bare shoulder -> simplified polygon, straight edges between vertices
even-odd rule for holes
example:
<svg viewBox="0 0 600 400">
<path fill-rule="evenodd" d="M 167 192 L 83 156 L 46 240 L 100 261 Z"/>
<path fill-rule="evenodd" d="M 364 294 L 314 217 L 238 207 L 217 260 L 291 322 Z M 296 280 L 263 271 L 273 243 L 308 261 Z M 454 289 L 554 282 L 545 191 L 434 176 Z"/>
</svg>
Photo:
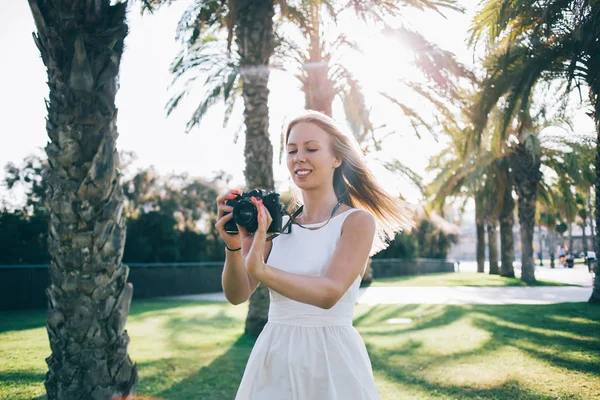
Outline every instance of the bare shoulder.
<svg viewBox="0 0 600 400">
<path fill-rule="evenodd" d="M 374 216 L 369 212 L 365 210 L 359 209 L 351 213 L 347 216 L 342 225 L 342 235 L 346 231 L 354 232 L 359 231 L 365 231 L 369 233 L 374 232 L 376 227 L 376 222 Z"/>
</svg>

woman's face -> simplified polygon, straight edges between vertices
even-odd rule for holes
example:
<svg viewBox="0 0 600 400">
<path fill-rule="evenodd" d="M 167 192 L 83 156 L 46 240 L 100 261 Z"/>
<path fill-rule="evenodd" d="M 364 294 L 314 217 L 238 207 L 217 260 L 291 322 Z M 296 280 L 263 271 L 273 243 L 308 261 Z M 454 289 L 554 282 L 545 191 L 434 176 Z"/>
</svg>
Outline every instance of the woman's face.
<svg viewBox="0 0 600 400">
<path fill-rule="evenodd" d="M 341 164 L 341 160 L 333 156 L 330 145 L 330 135 L 317 125 L 309 122 L 300 122 L 293 126 L 288 138 L 287 147 L 287 166 L 294 182 L 300 189 L 307 189 L 315 187 L 325 183 L 332 184 L 334 170 Z"/>
</svg>

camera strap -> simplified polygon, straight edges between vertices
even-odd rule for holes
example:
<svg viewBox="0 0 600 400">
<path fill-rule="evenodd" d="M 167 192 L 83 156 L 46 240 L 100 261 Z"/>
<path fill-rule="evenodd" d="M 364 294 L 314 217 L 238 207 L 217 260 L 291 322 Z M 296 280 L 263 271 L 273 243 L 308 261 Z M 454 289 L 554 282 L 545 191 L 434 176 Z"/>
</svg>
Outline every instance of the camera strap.
<svg viewBox="0 0 600 400">
<path fill-rule="evenodd" d="M 309 228 L 304 226 L 295 220 L 296 217 L 301 213 L 303 209 L 303 205 L 301 205 L 297 211 L 291 216 L 290 220 L 293 220 L 294 223 L 301 227 L 305 229 L 314 230 L 319 229 L 323 227 L 328 224 L 331 219 L 334 215 L 337 210 L 341 205 L 344 202 L 341 198 L 333 209 L 329 218 L 323 225 L 317 228 Z M 290 233 L 291 231 L 291 223 L 290 225 Z"/>
<path fill-rule="evenodd" d="M 276 233 L 270 236 L 265 240 L 272 241 L 276 237 L 283 233 L 290 234 L 292 229 L 292 223 L 294 223 L 301 227 L 305 229 L 314 230 L 319 229 L 327 225 L 337 210 L 343 203 L 343 199 L 340 199 L 336 205 L 333 209 L 329 218 L 323 225 L 317 228 L 310 228 L 306 227 L 299 223 L 295 221 L 295 218 L 300 215 L 303 209 L 303 204 L 295 211 L 290 215 L 286 212 L 290 217 L 282 229 L 281 233 Z"/>
</svg>

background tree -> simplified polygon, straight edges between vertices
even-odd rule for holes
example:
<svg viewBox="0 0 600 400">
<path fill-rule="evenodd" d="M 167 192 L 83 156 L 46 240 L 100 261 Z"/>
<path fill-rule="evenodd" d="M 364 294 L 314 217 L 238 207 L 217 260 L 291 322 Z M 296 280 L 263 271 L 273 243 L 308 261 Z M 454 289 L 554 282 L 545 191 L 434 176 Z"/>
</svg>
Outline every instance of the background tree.
<svg viewBox="0 0 600 400">
<path fill-rule="evenodd" d="M 184 44 L 184 48 L 172 64 L 172 71 L 176 81 L 190 71 L 205 73 L 206 78 L 204 86 L 206 93 L 187 125 L 187 131 L 199 123 L 208 109 L 222 96 L 227 105 L 224 122 L 228 121 L 234 106 L 237 93 L 242 96 L 244 103 L 245 146 L 244 153 L 246 164 L 244 172 L 247 190 L 259 188 L 269 191 L 274 190 L 273 165 L 273 149 L 269 137 L 268 83 L 270 74 L 269 62 L 275 48 L 273 21 L 275 11 L 274 0 L 226 0 L 209 2 L 197 1 L 192 3 L 179 22 L 176 38 Z M 268 288 L 260 285 L 251 297 L 245 332 L 257 337 L 267 322 L 269 305 Z M 173 97 L 166 106 L 168 115 L 189 92 L 189 87 Z M 146 0 L 144 10 L 153 11 L 171 2 L 168 0 Z M 197 79 L 199 75 L 193 74 L 189 83 Z M 230 52 L 234 44 L 235 53 Z"/>
<path fill-rule="evenodd" d="M 117 132 L 115 98 L 118 87 L 118 75 L 124 40 L 128 30 L 126 22 L 126 4 L 108 1 L 80 2 L 61 0 L 28 0 L 37 31 L 34 40 L 47 67 L 49 92 L 47 126 L 49 142 L 45 149 L 48 159 L 46 204 L 50 215 L 48 240 L 51 284 L 46 292 L 48 299 L 47 328 L 52 354 L 46 360 L 49 369 L 45 383 L 48 399 L 103 399 L 133 395 L 137 380 L 137 370 L 127 353 L 129 338 L 125 329 L 133 288 L 127 281 L 128 268 L 121 263 L 125 241 L 125 221 L 116 147 Z"/>
<path fill-rule="evenodd" d="M 509 126 L 514 116 L 518 114 L 525 123 L 531 93 L 537 82 L 560 79 L 566 82 L 563 99 L 568 99 L 568 94 L 572 89 L 587 86 L 591 111 L 589 115 L 593 118 L 596 129 L 596 204 L 600 204 L 600 121 L 600 76 L 596 73 L 600 68 L 600 3 L 586 0 L 556 1 L 546 0 L 542 1 L 526 0 L 521 1 L 503 0 L 488 0 L 474 18 L 470 43 L 475 45 L 486 37 L 488 54 L 486 64 L 487 74 L 475 112 L 475 132 L 482 132 L 486 124 L 489 111 L 496 106 L 500 98 L 504 98 L 503 105 L 507 116 L 505 126 Z M 596 265 L 596 271 L 590 303 L 600 303 L 600 265 Z M 595 241 L 595 251 L 600 254 L 600 239 L 597 231 Z M 596 211 L 596 231 L 600 219 L 600 212 Z"/>
</svg>

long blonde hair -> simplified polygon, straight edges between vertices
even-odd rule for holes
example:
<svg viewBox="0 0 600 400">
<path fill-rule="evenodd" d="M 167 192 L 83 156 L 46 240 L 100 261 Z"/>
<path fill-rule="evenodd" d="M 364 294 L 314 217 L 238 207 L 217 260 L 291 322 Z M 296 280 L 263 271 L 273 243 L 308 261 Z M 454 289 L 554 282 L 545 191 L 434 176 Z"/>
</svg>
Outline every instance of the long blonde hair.
<svg viewBox="0 0 600 400">
<path fill-rule="evenodd" d="M 370 256 L 388 247 L 390 241 L 394 239 L 397 232 L 411 229 L 414 225 L 411 211 L 405 202 L 401 199 L 393 196 L 384 190 L 377 182 L 373 174 L 366 164 L 362 151 L 353 136 L 345 134 L 333 119 L 320 112 L 307 110 L 287 123 L 285 138 L 285 146 L 287 144 L 291 130 L 297 124 L 302 122 L 313 123 L 329 134 L 332 154 L 342 160 L 341 165 L 334 171 L 333 184 L 336 197 L 351 207 L 362 209 L 368 211 L 375 217 L 377 224 L 376 234 Z M 290 207 L 290 211 L 302 204 L 301 197 L 298 192 L 293 192 L 293 201 Z"/>
</svg>

